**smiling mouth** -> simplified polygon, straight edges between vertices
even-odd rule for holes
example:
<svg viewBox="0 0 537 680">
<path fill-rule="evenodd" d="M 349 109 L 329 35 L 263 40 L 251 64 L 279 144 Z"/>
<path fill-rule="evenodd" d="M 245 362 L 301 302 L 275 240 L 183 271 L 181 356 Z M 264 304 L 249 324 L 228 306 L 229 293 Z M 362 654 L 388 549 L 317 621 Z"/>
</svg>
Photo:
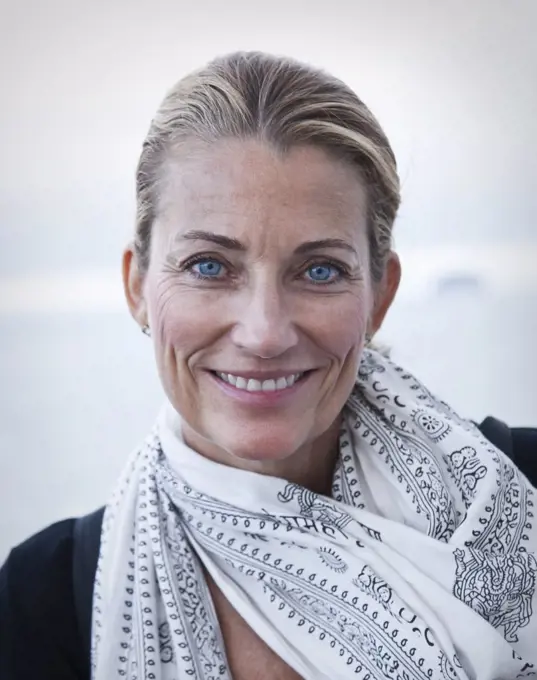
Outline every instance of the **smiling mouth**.
<svg viewBox="0 0 537 680">
<path fill-rule="evenodd" d="M 266 380 L 262 380 L 233 375 L 233 374 L 211 371 L 217 378 L 236 389 L 248 392 L 269 393 L 279 391 L 283 391 L 292 387 L 309 375 L 313 371 L 305 371 L 297 373 L 284 375 Z"/>
</svg>

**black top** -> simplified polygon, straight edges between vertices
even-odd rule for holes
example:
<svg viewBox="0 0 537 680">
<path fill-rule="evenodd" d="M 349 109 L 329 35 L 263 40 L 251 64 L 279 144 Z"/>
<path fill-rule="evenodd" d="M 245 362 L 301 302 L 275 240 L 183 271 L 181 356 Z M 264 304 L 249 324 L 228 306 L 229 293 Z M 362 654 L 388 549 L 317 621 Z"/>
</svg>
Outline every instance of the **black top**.
<svg viewBox="0 0 537 680">
<path fill-rule="evenodd" d="M 52 525 L 32 537 L 12 550 L 0 573 L 0 680 L 89 680 L 89 662 L 84 654 L 73 603 L 72 560 L 74 519 L 68 519 Z"/>
<path fill-rule="evenodd" d="M 67 519 L 48 527 L 14 548 L 0 571 L 0 680 L 89 680 L 89 661 L 75 611 L 73 591 L 73 553 L 75 520 Z M 510 455 L 534 485 L 537 485 L 537 429 L 510 429 L 510 442 L 505 446 L 496 439 L 502 435 L 495 429 L 499 422 L 488 418 L 480 427 L 485 435 Z"/>
</svg>

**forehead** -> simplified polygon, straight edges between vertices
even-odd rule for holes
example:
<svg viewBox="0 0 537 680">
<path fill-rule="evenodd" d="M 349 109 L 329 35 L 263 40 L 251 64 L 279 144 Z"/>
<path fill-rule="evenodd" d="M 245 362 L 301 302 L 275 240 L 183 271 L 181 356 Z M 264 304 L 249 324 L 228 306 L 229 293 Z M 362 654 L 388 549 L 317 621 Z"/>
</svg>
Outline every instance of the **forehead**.
<svg viewBox="0 0 537 680">
<path fill-rule="evenodd" d="M 156 219 L 178 234 L 194 227 L 214 230 L 223 233 L 233 231 L 235 236 L 252 237 L 261 230 L 269 227 L 272 234 L 283 232 L 289 235 L 299 232 L 305 236 L 322 238 L 336 233 L 352 239 L 365 231 L 366 207 L 366 191 L 357 171 L 348 163 L 335 159 L 322 149 L 314 146 L 297 146 L 283 153 L 258 140 L 225 140 L 211 146 L 191 143 L 171 155 L 163 165 Z"/>
</svg>

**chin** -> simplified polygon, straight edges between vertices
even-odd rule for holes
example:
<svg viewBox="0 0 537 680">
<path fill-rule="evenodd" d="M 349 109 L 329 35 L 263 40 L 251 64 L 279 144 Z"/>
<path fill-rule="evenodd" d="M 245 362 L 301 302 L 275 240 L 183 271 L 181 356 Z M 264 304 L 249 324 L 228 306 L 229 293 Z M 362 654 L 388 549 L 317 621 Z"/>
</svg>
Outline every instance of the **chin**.
<svg viewBox="0 0 537 680">
<path fill-rule="evenodd" d="M 220 430 L 217 436 L 211 437 L 213 444 L 233 458 L 253 462 L 283 461 L 291 457 L 299 451 L 307 442 L 308 437 L 297 437 L 297 428 L 293 432 L 288 426 L 285 428 L 256 426 L 246 427 L 227 432 Z"/>
</svg>

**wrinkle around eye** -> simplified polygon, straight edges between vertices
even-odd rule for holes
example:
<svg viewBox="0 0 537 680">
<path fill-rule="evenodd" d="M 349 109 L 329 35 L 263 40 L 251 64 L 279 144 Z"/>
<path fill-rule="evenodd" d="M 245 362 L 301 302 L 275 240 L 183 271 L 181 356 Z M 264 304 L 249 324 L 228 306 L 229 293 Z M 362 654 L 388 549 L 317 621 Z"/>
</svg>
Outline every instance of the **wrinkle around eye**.
<svg viewBox="0 0 537 680">
<path fill-rule="evenodd" d="M 191 291 L 192 287 L 189 281 L 185 281 L 180 279 L 175 272 L 171 273 L 164 273 L 159 277 L 154 289 L 155 297 L 159 310 L 163 311 L 167 311 L 170 305 L 176 302 L 176 296 L 182 292 Z"/>
<path fill-rule="evenodd" d="M 217 253 L 209 252 L 201 252 L 185 257 L 181 259 L 175 255 L 168 256 L 162 270 L 172 275 L 185 277 L 191 282 L 211 285 L 224 284 L 238 278 L 238 274 L 236 270 L 236 266 L 226 258 Z M 194 268 L 208 262 L 213 262 L 217 264 L 221 267 L 221 272 L 217 275 L 204 274 Z"/>
</svg>

